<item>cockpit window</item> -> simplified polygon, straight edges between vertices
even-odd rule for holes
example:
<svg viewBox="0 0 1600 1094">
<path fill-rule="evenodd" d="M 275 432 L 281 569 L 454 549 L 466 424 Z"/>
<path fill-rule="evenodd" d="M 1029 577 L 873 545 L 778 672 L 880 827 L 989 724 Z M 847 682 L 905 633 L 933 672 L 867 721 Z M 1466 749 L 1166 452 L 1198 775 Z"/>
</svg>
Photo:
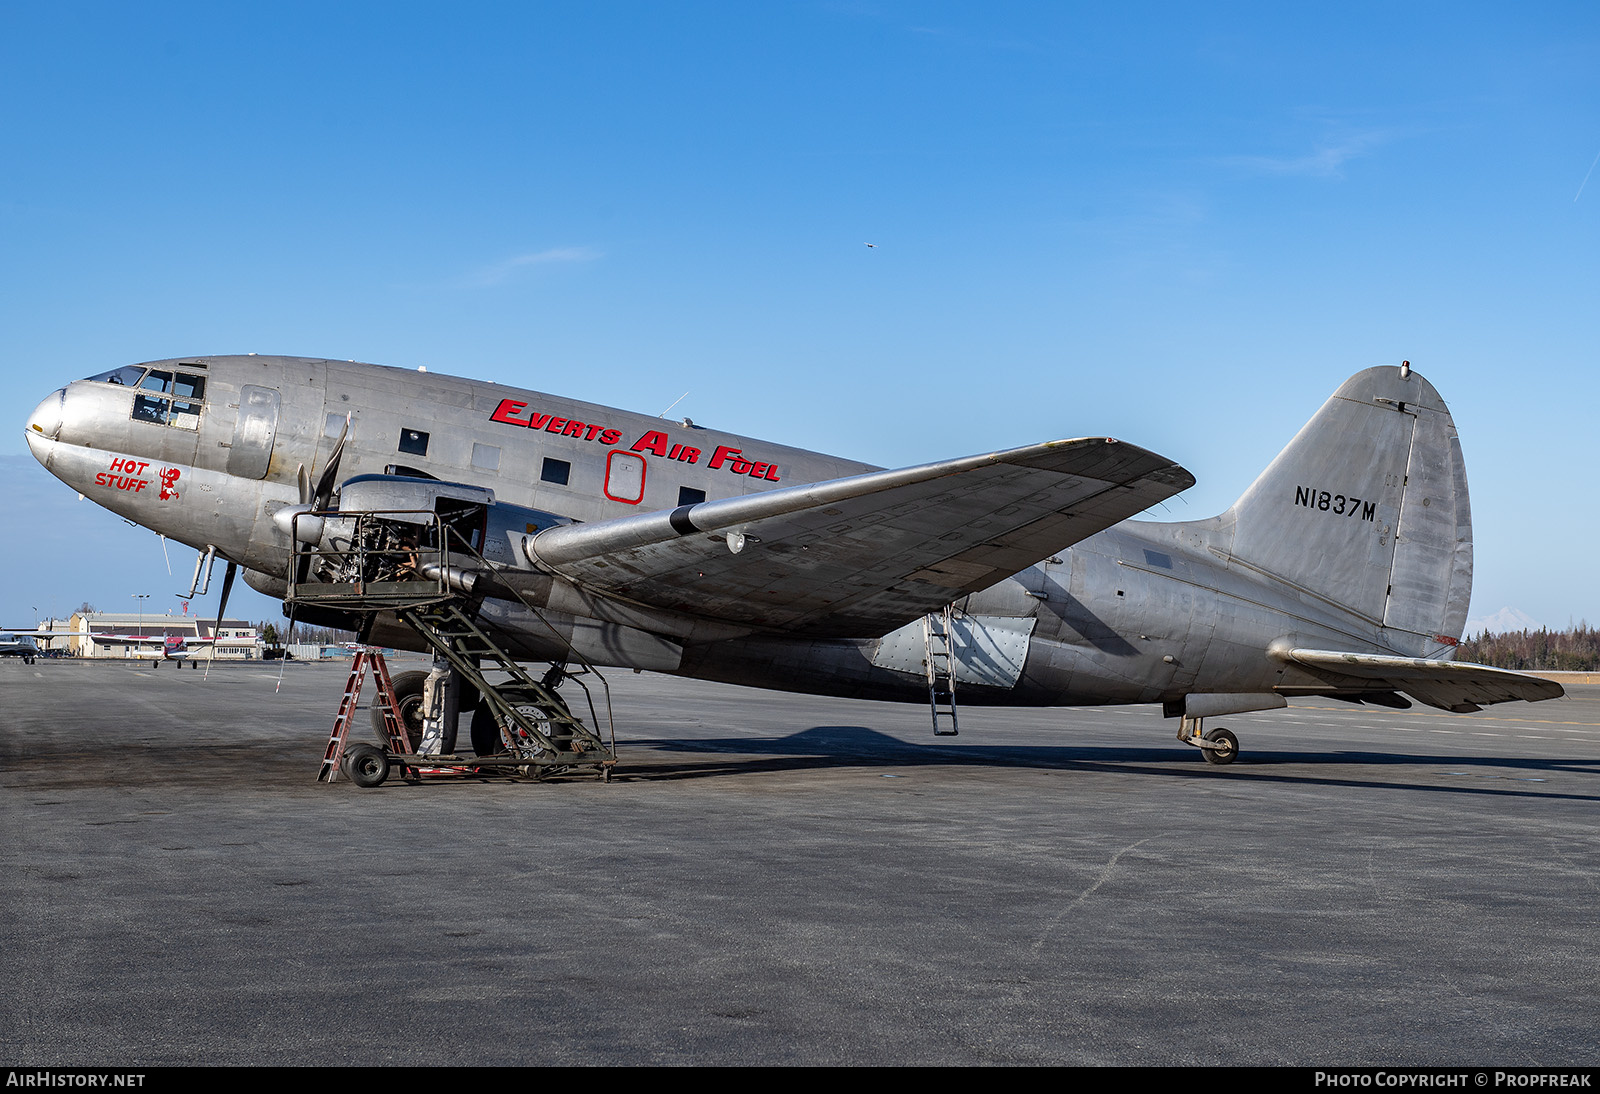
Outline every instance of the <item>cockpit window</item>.
<svg viewBox="0 0 1600 1094">
<path fill-rule="evenodd" d="M 152 369 L 139 385 L 140 389 L 134 400 L 131 417 L 137 421 L 189 430 L 198 430 L 204 395 L 205 377 Z"/>
<path fill-rule="evenodd" d="M 154 399 L 142 394 L 135 398 L 132 414 L 134 420 L 159 425 L 165 425 L 168 404 L 166 400 Z"/>
<path fill-rule="evenodd" d="M 121 386 L 135 387 L 146 370 L 141 366 L 126 366 L 89 377 L 88 382 L 103 382 Z"/>
</svg>

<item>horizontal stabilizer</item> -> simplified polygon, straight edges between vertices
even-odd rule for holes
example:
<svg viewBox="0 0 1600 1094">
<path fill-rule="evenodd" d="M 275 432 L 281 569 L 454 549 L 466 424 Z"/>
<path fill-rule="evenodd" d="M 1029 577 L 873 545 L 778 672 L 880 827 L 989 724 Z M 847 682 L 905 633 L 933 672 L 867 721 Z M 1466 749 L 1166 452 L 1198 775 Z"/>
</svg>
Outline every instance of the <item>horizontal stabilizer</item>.
<svg viewBox="0 0 1600 1094">
<path fill-rule="evenodd" d="M 995 583 L 1194 484 L 1190 473 L 1162 456 L 1108 438 L 1051 442 L 993 453 L 767 491 L 600 522 L 557 526 L 542 531 L 526 546 L 530 560 L 583 586 L 637 603 L 752 626 L 839 637 L 874 637 Z"/>
<path fill-rule="evenodd" d="M 1559 683 L 1521 673 L 1473 663 L 1374 654 L 1302 649 L 1274 652 L 1282 660 L 1301 666 L 1319 677 L 1344 688 L 1364 691 L 1378 689 L 1402 692 L 1429 706 L 1458 713 L 1470 713 L 1488 705 L 1516 700 L 1535 701 L 1561 697 L 1566 693 Z"/>
</svg>

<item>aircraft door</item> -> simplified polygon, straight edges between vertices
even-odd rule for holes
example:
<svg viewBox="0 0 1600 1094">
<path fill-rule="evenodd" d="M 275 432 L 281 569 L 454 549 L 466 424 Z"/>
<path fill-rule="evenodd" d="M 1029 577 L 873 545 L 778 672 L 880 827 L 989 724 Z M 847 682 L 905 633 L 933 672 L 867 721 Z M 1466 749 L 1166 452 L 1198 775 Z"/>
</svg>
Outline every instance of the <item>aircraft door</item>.
<svg viewBox="0 0 1600 1094">
<path fill-rule="evenodd" d="M 646 466 L 643 458 L 632 453 L 613 450 L 608 454 L 604 492 L 607 498 L 628 504 L 637 504 L 642 500 L 646 473 Z"/>
<path fill-rule="evenodd" d="M 281 403 L 280 393 L 276 390 L 244 384 L 240 390 L 239 408 L 226 467 L 228 474 L 251 479 L 262 479 L 267 473 L 274 444 Z"/>
</svg>

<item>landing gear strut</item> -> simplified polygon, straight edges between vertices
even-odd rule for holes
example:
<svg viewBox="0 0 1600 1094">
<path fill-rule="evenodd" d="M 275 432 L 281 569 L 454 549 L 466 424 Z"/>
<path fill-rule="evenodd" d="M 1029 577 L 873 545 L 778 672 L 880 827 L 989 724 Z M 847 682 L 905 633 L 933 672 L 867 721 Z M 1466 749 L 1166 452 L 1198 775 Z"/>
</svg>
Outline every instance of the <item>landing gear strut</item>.
<svg viewBox="0 0 1600 1094">
<path fill-rule="evenodd" d="M 1181 720 L 1177 737 L 1180 741 L 1202 749 L 1204 759 L 1211 764 L 1224 765 L 1231 763 L 1238 757 L 1240 750 L 1238 739 L 1234 733 L 1224 728 L 1218 727 L 1202 733 L 1202 718 L 1185 715 Z"/>
</svg>

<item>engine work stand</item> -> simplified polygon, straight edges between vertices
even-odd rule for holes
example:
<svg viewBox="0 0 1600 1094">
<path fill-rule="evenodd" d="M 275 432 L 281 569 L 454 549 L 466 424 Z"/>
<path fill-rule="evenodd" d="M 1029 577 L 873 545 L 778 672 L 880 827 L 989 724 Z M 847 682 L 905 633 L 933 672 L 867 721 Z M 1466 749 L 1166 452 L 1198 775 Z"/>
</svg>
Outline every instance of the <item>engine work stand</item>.
<svg viewBox="0 0 1600 1094">
<path fill-rule="evenodd" d="M 342 769 L 359 787 L 380 786 L 396 766 L 412 782 L 428 769 L 495 772 L 536 779 L 559 773 L 591 772 L 608 782 L 616 761 L 614 738 L 609 743 L 572 713 L 555 690 L 564 679 L 573 679 L 588 692 L 583 682 L 557 664 L 538 681 L 474 620 L 478 602 L 450 582 L 464 571 L 451 566 L 445 545 L 448 534 L 433 514 L 406 514 L 409 528 L 432 521 L 434 534 L 392 552 L 374 544 L 388 514 L 351 514 L 336 514 L 356 523 L 350 552 L 316 551 L 291 562 L 290 601 L 366 614 L 368 625 L 379 612 L 392 613 L 477 693 L 498 730 L 500 750 L 492 755 L 419 754 L 420 733 L 412 736 L 381 651 L 367 645 L 357 651 L 317 779 L 332 783 Z M 381 711 L 388 748 L 346 742 L 369 666 L 377 683 L 377 709 Z M 321 580 L 309 580 L 312 558 L 322 564 Z M 469 546 L 459 551 L 487 568 L 489 564 Z M 501 672 L 509 679 L 491 685 L 484 672 Z M 386 564 L 385 554 L 400 555 L 398 564 Z M 378 528 L 363 529 L 369 517 Z M 590 696 L 590 717 L 598 722 Z M 600 675 L 584 662 L 584 671 Z"/>
</svg>

